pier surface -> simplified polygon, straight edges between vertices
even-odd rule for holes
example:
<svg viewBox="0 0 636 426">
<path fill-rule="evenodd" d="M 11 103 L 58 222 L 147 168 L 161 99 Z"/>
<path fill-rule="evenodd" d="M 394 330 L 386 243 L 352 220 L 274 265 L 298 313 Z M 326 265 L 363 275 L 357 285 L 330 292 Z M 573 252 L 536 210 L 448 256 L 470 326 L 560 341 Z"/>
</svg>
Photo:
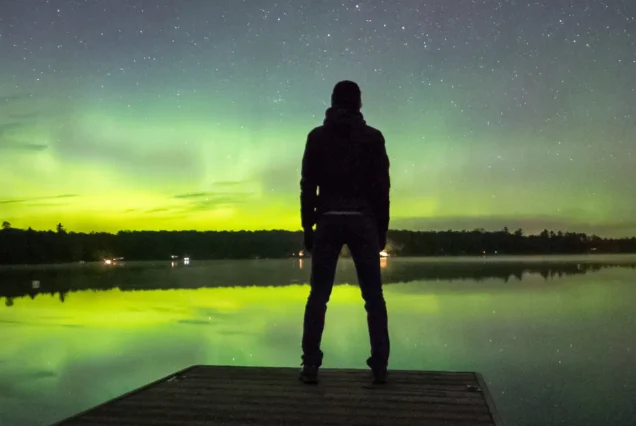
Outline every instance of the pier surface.
<svg viewBox="0 0 636 426">
<path fill-rule="evenodd" d="M 483 378 L 479 373 L 393 370 L 389 370 L 389 383 L 385 385 L 371 385 L 370 370 L 338 369 L 321 369 L 319 385 L 305 385 L 298 380 L 299 368 L 214 366 L 193 366 L 164 378 L 56 424 L 56 426 L 150 426 L 201 426 L 205 425 L 250 426 L 298 425 L 397 426 L 502 426 Z"/>
</svg>

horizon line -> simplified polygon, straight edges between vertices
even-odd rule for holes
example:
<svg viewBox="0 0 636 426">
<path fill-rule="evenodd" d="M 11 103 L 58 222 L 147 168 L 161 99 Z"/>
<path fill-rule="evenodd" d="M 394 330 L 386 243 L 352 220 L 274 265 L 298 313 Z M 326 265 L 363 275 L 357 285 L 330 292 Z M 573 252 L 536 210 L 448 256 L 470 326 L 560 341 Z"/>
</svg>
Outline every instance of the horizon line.
<svg viewBox="0 0 636 426">
<path fill-rule="evenodd" d="M 172 233 L 181 232 L 197 232 L 201 233 L 214 232 L 238 233 L 245 232 L 253 233 L 266 232 L 277 232 L 302 233 L 303 229 L 295 229 L 272 228 L 270 229 L 257 229 L 253 230 L 245 229 L 235 230 L 225 229 L 216 230 L 184 229 L 121 229 L 117 231 L 76 231 L 64 229 L 65 233 L 84 234 L 108 234 L 115 235 L 128 232 L 132 233 L 137 232 L 157 232 L 155 233 L 168 232 Z M 508 235 L 514 236 L 517 231 L 522 230 L 522 238 L 531 237 L 540 237 L 542 233 L 546 231 L 550 234 L 554 233 L 556 236 L 560 233 L 564 236 L 568 234 L 583 235 L 590 237 L 598 237 L 603 239 L 618 240 L 625 240 L 636 239 L 636 235 L 632 236 L 612 237 L 606 237 L 593 233 L 548 229 L 547 228 L 538 233 L 526 233 L 521 227 L 514 230 L 508 230 Z M 434 233 L 472 233 L 476 232 L 493 234 L 498 233 L 502 233 L 507 227 L 497 230 L 490 230 L 478 227 L 473 229 L 435 229 L 419 230 L 403 228 L 389 228 L 388 232 Z M 12 230 L 28 231 L 29 229 L 35 232 L 56 232 L 56 228 L 42 229 L 14 227 L 10 226 Z"/>
</svg>

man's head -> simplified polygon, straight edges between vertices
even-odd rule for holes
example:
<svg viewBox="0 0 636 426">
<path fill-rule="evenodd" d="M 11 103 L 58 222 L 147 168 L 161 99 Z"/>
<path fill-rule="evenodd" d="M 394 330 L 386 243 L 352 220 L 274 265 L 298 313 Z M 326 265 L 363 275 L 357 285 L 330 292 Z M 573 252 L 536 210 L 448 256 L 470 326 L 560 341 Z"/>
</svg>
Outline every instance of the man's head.
<svg viewBox="0 0 636 426">
<path fill-rule="evenodd" d="M 361 92 L 359 86 L 354 82 L 346 80 L 345 81 L 341 81 L 336 84 L 333 90 L 331 99 L 332 103 L 332 107 L 338 107 L 358 110 L 362 108 Z"/>
</svg>

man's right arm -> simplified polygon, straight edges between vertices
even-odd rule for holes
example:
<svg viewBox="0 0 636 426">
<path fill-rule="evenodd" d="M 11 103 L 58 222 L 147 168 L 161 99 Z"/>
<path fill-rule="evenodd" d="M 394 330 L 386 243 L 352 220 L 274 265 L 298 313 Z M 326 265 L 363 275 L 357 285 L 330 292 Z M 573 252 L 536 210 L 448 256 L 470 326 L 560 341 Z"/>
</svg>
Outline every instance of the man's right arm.
<svg viewBox="0 0 636 426">
<path fill-rule="evenodd" d="M 376 200 L 376 215 L 378 230 L 381 236 L 387 234 L 390 217 L 390 175 L 389 171 L 390 167 L 390 163 L 386 149 L 385 140 L 382 134 L 380 133 L 377 145 L 378 149 L 375 156 L 374 161 L 375 165 L 373 173 L 376 178 L 376 186 L 375 190 Z"/>
</svg>

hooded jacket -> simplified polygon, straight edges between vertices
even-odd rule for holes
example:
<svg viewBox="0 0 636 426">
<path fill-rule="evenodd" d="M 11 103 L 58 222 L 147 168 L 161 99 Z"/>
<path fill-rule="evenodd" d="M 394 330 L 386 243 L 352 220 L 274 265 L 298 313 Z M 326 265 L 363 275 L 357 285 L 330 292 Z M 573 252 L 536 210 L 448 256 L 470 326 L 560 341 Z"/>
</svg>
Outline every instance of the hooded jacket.
<svg viewBox="0 0 636 426">
<path fill-rule="evenodd" d="M 300 186 L 301 192 L 301 217 L 303 229 L 312 228 L 321 214 L 332 211 L 353 211 L 372 216 L 376 221 L 380 234 L 388 231 L 389 217 L 390 165 L 386 150 L 384 137 L 380 131 L 367 125 L 361 112 L 354 110 L 332 107 L 327 110 L 323 125 L 312 130 L 308 135 L 303 157 Z"/>
</svg>

